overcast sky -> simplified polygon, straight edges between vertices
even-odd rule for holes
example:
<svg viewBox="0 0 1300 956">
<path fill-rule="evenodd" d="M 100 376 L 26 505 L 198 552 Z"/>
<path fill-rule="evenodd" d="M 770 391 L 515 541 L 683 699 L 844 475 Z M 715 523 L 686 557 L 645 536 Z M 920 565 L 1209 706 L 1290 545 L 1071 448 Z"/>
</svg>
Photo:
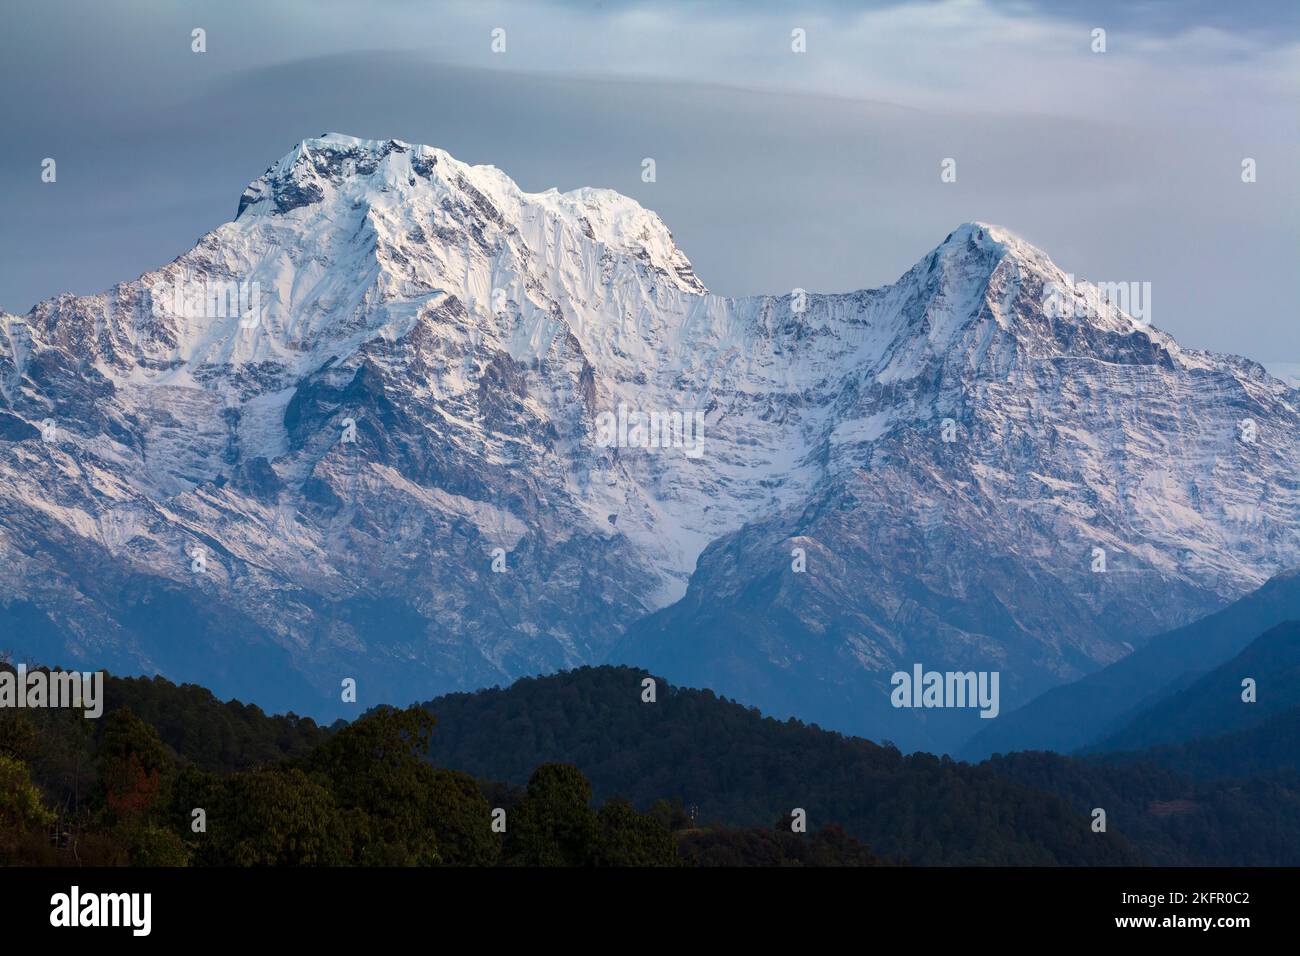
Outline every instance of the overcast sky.
<svg viewBox="0 0 1300 956">
<path fill-rule="evenodd" d="M 963 220 L 1001 223 L 1045 249 L 1062 267 L 1090 280 L 1152 282 L 1152 320 L 1189 346 L 1236 352 L 1262 360 L 1300 362 L 1300 4 L 1289 2 L 1051 3 L 946 0 L 908 3 L 472 2 L 241 0 L 43 2 L 6 5 L 0 37 L 0 204 L 0 307 L 19 313 L 58 291 L 95 292 L 173 259 L 203 232 L 233 217 L 242 188 L 302 138 L 330 131 L 440 145 L 464 161 L 497 165 L 529 190 L 596 185 L 619 189 L 661 214 L 707 286 L 722 294 L 849 290 L 891 282 Z M 39 179 L 44 157 L 58 160 L 56 184 Z M 957 159 L 957 182 L 940 182 L 940 162 Z M 656 159 L 657 182 L 640 182 L 642 158 Z M 207 31 L 207 53 L 191 52 L 191 29 Z M 1240 181 L 1245 157 L 1257 161 L 1258 182 Z M 491 30 L 505 29 L 506 52 L 492 53 Z M 1106 29 L 1106 53 L 1092 53 L 1094 28 Z M 806 54 L 790 50 L 795 28 L 806 31 Z"/>
</svg>

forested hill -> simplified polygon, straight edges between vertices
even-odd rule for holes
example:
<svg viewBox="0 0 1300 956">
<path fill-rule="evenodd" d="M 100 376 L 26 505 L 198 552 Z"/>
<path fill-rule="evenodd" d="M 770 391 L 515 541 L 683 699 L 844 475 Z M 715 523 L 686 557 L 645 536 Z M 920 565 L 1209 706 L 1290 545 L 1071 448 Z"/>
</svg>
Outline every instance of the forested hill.
<svg viewBox="0 0 1300 956">
<path fill-rule="evenodd" d="M 105 677 L 103 714 L 89 720 L 76 708 L 0 707 L 0 866 L 317 866 L 321 865 L 440 866 L 874 866 L 883 862 L 866 846 L 832 825 L 796 829 L 791 819 L 768 821 L 763 827 L 702 827 L 682 807 L 660 800 L 644 814 L 617 797 L 593 807 L 590 785 L 572 765 L 548 764 L 531 769 L 525 787 L 512 787 L 433 767 L 424 759 L 436 721 L 420 707 L 377 709 L 350 723 L 324 728 L 295 715 L 268 716 L 255 706 L 220 701 L 204 688 L 155 679 Z M 14 670 L 0 659 L 0 671 L 10 678 Z"/>
<path fill-rule="evenodd" d="M 674 688 L 658 679 L 655 703 L 643 703 L 643 671 L 622 667 L 587 667 L 553 676 L 520 680 L 507 689 L 448 695 L 424 705 L 439 719 L 429 752 L 432 764 L 519 784 L 539 762 L 558 761 L 575 764 L 588 778 L 598 799 L 621 793 L 639 807 L 667 797 L 694 809 L 699 820 L 738 825 L 765 825 L 798 807 L 806 810 L 810 828 L 831 822 L 869 843 L 878 855 L 919 864 L 1115 864 L 1141 861 L 1139 855 L 1118 832 L 1093 833 L 1088 816 L 1054 795 L 1037 790 L 987 769 L 925 754 L 905 756 L 895 749 L 790 720 L 782 723 L 708 691 Z"/>
<path fill-rule="evenodd" d="M 154 679 L 106 678 L 103 719 L 87 720 L 74 710 L 0 708 L 0 863 L 203 865 L 302 864 L 461 865 L 871 865 L 882 861 L 918 864 L 1293 864 L 1300 862 L 1300 778 L 1286 772 L 1244 779 L 1193 780 L 1178 768 L 1152 766 L 1149 756 L 1073 758 L 1047 753 L 1016 754 L 974 765 L 899 750 L 791 721 L 779 722 L 705 690 L 677 689 L 657 680 L 653 702 L 644 701 L 643 671 L 602 666 L 517 682 L 508 689 L 454 695 L 402 711 L 384 707 L 329 730 L 292 715 L 270 716 L 251 706 L 218 700 L 205 689 Z M 498 809 L 508 814 L 509 829 L 498 833 L 489 826 Z M 195 807 L 207 811 L 208 831 L 191 828 Z M 1107 831 L 1094 832 L 1091 815 L 1106 810 Z"/>
<path fill-rule="evenodd" d="M 1124 767 L 1048 754 L 1024 754 L 974 765 L 922 753 L 904 755 L 894 748 L 792 721 L 777 721 L 707 690 L 677 689 L 658 679 L 654 704 L 642 701 L 645 672 L 626 667 L 597 667 L 519 681 L 507 688 L 444 696 L 423 705 L 439 719 L 429 752 L 433 764 L 519 784 L 538 763 L 558 761 L 576 765 L 590 780 L 597 798 L 621 793 L 639 807 L 666 796 L 694 808 L 698 819 L 737 825 L 765 824 L 796 807 L 806 809 L 810 825 L 833 822 L 883 856 L 916 864 L 1101 864 L 1125 862 L 1236 865 L 1300 863 L 1300 787 L 1293 776 L 1280 775 L 1244 785 L 1232 780 L 1197 784 L 1182 774 L 1139 761 Z M 1094 809 L 1107 810 L 1107 833 L 1092 832 Z"/>
</svg>

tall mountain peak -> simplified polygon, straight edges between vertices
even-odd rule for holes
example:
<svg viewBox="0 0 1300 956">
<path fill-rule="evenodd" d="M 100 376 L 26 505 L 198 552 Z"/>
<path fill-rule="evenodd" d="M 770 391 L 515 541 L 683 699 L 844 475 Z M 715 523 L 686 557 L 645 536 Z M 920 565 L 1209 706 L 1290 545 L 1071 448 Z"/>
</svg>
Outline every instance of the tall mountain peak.
<svg viewBox="0 0 1300 956">
<path fill-rule="evenodd" d="M 301 141 L 244 190 L 236 215 L 286 216 L 303 209 L 298 215 L 309 221 L 314 210 L 335 203 L 385 210 L 390 216 L 406 208 L 411 225 L 419 226 L 426 216 L 450 215 L 462 220 L 458 225 L 486 230 L 493 227 L 523 235 L 534 245 L 545 237 L 536 230 L 558 227 L 585 237 L 610 253 L 636 257 L 689 293 L 702 294 L 706 291 L 660 217 L 630 198 L 611 189 L 582 187 L 565 192 L 552 188 L 535 194 L 524 191 L 506 174 L 494 166 L 465 164 L 443 149 L 396 140 L 365 140 L 335 132 Z M 470 214 L 457 216 L 458 209 Z"/>
</svg>

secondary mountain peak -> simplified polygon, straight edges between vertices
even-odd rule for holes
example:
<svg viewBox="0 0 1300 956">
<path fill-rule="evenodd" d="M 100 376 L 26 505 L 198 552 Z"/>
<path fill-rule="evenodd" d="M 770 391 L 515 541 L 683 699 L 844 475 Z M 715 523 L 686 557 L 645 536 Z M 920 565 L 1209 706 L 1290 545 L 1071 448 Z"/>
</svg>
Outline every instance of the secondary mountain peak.
<svg viewBox="0 0 1300 956">
<path fill-rule="evenodd" d="M 977 300 L 965 317 L 969 319 L 992 318 L 1004 329 L 1030 333 L 1039 339 L 1039 346 L 1051 349 L 1069 341 L 1077 341 L 1081 331 L 1087 339 L 1102 334 L 1127 336 L 1136 333 L 1174 355 L 1181 351 L 1171 336 L 1153 326 L 1151 311 L 1151 283 L 1129 279 L 1091 281 L 1059 267 L 1046 252 L 1005 227 L 980 221 L 969 221 L 958 226 L 931 253 L 921 259 L 905 278 L 928 284 L 927 292 L 942 291 L 943 284 L 970 297 L 985 297 L 982 310 Z"/>
</svg>

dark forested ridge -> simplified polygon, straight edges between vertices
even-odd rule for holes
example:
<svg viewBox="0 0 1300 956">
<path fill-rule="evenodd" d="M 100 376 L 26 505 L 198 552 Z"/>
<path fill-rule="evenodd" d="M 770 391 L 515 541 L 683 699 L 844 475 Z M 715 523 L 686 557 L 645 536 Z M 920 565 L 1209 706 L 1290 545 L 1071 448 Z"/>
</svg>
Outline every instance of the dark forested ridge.
<svg viewBox="0 0 1300 956">
<path fill-rule="evenodd" d="M 1047 752 L 1024 752 L 994 757 L 985 763 L 994 771 L 1029 786 L 1050 789 L 1082 811 L 1095 808 L 1105 809 L 1108 826 L 1124 834 L 1141 851 L 1144 862 L 1151 865 L 1294 866 L 1300 863 L 1300 775 L 1292 771 L 1275 771 L 1257 777 L 1195 781 L 1183 772 L 1154 763 L 1148 754 L 1131 754 L 1122 762 L 1074 759 Z"/>
<path fill-rule="evenodd" d="M 811 824 L 837 824 L 884 856 L 919 864 L 1116 864 L 1138 862 L 1139 856 L 1119 835 L 1091 833 L 1087 819 L 1053 794 L 1035 792 L 986 769 L 924 754 L 904 756 L 897 750 L 790 720 L 781 722 L 705 691 L 674 688 L 659 680 L 656 703 L 641 702 L 643 671 L 622 667 L 598 667 L 517 682 L 507 689 L 450 695 L 425 705 L 440 721 L 430 752 L 432 762 L 494 779 L 518 782 L 538 763 L 557 760 L 576 765 L 590 778 L 597 798 L 621 794 L 640 807 L 665 797 L 695 808 L 700 820 L 736 825 L 762 825 L 795 808 L 804 808 Z"/>
<path fill-rule="evenodd" d="M 1013 755 L 975 765 L 922 753 L 903 756 L 897 749 L 791 721 L 777 721 L 706 690 L 676 689 L 659 679 L 655 704 L 641 701 L 642 670 L 602 666 L 517 682 L 508 688 L 445 696 L 424 705 L 440 719 L 430 752 L 432 762 L 494 779 L 518 782 L 539 762 L 562 761 L 578 766 L 591 781 L 597 798 L 622 793 L 640 807 L 664 796 L 696 808 L 698 819 L 744 825 L 764 823 L 796 806 L 806 809 L 810 822 L 837 824 L 881 855 L 918 864 L 1251 864 L 1300 862 L 1300 792 L 1288 778 L 1200 783 L 1140 756 L 1121 766 L 1046 753 Z M 1091 831 L 1092 810 L 1107 811 L 1107 833 Z"/>
<path fill-rule="evenodd" d="M 870 848 L 834 827 L 815 827 L 797 835 L 781 820 L 764 827 L 702 827 L 681 805 L 661 799 L 643 813 L 617 796 L 593 807 L 591 787 L 578 768 L 554 762 L 532 768 L 523 787 L 478 780 L 463 772 L 436 768 L 426 760 L 437 721 L 422 708 L 381 708 L 350 724 L 323 729 L 307 718 L 267 715 L 254 706 L 221 702 L 203 688 L 155 679 L 108 678 L 103 716 L 94 720 L 67 709 L 0 709 L 0 865 L 306 866 L 341 865 L 564 866 L 879 865 Z"/>
<path fill-rule="evenodd" d="M 520 681 L 508 688 L 453 695 L 404 710 L 380 707 L 352 723 L 326 728 L 294 715 L 270 716 L 253 706 L 219 701 L 203 688 L 154 679 L 106 678 L 104 717 L 91 721 L 72 710 L 0 710 L 0 864 L 165 865 L 696 865 L 942 865 L 1295 864 L 1300 856 L 1300 777 L 1282 772 L 1245 779 L 1197 779 L 1180 768 L 1155 764 L 1162 751 L 1078 758 L 1024 752 L 972 765 L 769 718 L 706 690 L 680 689 L 658 680 L 654 702 L 643 702 L 643 671 L 604 666 Z M 1107 831 L 1093 830 L 1092 815 L 1106 811 Z"/>
<path fill-rule="evenodd" d="M 1107 753 L 1098 758 L 1111 765 L 1154 764 L 1171 769 L 1195 780 L 1217 780 L 1300 772 L 1300 707 L 1294 707 L 1246 730 L 1210 736 L 1182 743 L 1156 746 L 1143 751 L 1122 751 Z"/>
</svg>

